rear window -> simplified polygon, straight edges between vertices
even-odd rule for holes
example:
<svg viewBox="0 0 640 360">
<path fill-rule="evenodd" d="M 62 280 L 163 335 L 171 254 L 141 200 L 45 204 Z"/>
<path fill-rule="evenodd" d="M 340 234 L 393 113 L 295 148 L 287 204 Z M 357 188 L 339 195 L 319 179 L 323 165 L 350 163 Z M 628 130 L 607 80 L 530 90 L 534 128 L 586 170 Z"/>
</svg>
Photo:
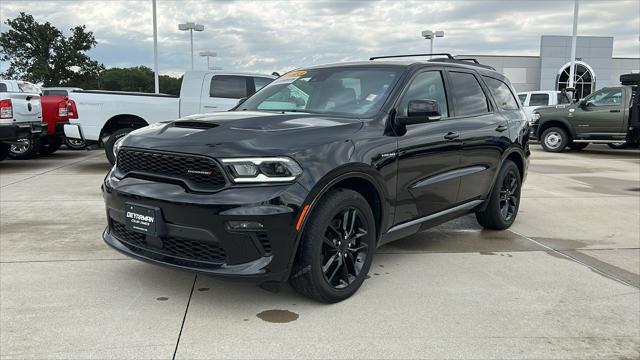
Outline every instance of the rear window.
<svg viewBox="0 0 640 360">
<path fill-rule="evenodd" d="M 549 104 L 549 95 L 547 94 L 531 94 L 529 101 L 529 106 L 548 106 Z"/>
<path fill-rule="evenodd" d="M 5 83 L 0 83 L 0 92 L 7 92 L 7 87 Z"/>
<path fill-rule="evenodd" d="M 43 95 L 46 96 L 68 96 L 68 94 L 67 90 L 56 89 L 50 90 L 44 89 L 43 91 Z"/>
<path fill-rule="evenodd" d="M 454 72 L 450 72 L 449 75 L 451 80 L 453 91 L 453 96 L 455 100 L 455 112 L 456 116 L 466 116 L 483 114 L 489 112 L 489 109 L 486 97 L 479 83 L 474 75 L 470 73 Z"/>
<path fill-rule="evenodd" d="M 21 92 L 33 94 L 39 94 L 41 93 L 41 89 L 37 86 L 31 83 L 27 82 L 18 82 L 18 86 L 21 91 Z"/>
<path fill-rule="evenodd" d="M 483 76 L 485 82 L 492 94 L 494 98 L 497 103 L 498 107 L 504 110 L 516 110 L 519 108 L 518 103 L 510 89 L 505 83 L 499 80 L 489 77 Z"/>
<path fill-rule="evenodd" d="M 256 92 L 258 91 L 265 86 L 273 81 L 273 79 L 269 78 L 258 77 L 254 77 L 255 90 Z"/>
<path fill-rule="evenodd" d="M 217 75 L 212 77 L 210 91 L 210 96 L 213 97 L 226 98 L 239 99 L 247 96 L 247 82 L 246 78 L 242 76 L 224 75 Z"/>
</svg>

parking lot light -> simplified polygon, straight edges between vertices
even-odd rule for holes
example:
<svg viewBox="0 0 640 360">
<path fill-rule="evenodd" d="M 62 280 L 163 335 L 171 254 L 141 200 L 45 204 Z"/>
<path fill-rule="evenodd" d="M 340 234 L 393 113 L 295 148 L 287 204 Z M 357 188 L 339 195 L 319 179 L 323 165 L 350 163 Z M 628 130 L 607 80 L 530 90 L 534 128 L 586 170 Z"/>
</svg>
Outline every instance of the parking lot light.
<svg viewBox="0 0 640 360">
<path fill-rule="evenodd" d="M 179 24 L 178 27 L 180 31 L 190 31 L 191 56 L 191 69 L 194 70 L 194 63 L 193 42 L 193 31 L 204 31 L 204 25 L 201 24 L 197 24 L 193 22 L 186 22 L 188 23 Z"/>
</svg>

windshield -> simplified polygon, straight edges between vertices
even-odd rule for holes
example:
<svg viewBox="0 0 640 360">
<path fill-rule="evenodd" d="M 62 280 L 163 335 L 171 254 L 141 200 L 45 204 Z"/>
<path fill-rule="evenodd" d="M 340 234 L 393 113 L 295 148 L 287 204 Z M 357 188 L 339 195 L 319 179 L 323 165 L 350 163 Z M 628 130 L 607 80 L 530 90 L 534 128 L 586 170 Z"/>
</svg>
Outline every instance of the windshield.
<svg viewBox="0 0 640 360">
<path fill-rule="evenodd" d="M 402 72 L 401 68 L 344 67 L 340 68 L 331 68 L 291 71 L 272 82 L 243 103 L 237 110 L 291 111 L 362 116 L 372 115 L 379 111 L 397 80 Z"/>
</svg>

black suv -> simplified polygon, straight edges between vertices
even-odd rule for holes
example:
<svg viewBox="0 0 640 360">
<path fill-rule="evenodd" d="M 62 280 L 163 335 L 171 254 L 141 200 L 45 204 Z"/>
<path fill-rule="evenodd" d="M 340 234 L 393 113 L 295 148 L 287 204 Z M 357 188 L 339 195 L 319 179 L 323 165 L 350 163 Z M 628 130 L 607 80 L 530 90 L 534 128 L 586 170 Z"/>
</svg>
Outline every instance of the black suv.
<svg viewBox="0 0 640 360">
<path fill-rule="evenodd" d="M 472 212 L 482 226 L 492 229 L 507 229 L 514 221 L 518 211 L 521 187 L 528 165 L 528 124 L 508 80 L 489 67 L 448 56 L 427 61 L 373 61 L 310 67 L 285 74 L 228 112 L 193 116 L 175 121 L 159 123 L 135 130 L 116 144 L 117 163 L 105 178 L 103 189 L 109 224 L 102 237 L 114 248 L 136 259 L 220 277 L 254 280 L 266 286 L 287 281 L 300 293 L 323 302 L 337 302 L 349 297 L 362 285 L 378 246 Z"/>
</svg>

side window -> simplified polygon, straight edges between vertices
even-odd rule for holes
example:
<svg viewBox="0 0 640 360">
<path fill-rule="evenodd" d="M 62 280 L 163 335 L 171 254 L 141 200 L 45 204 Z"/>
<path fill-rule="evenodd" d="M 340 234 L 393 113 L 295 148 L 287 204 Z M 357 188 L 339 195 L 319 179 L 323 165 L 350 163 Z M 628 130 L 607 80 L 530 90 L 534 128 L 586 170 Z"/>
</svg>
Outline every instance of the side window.
<svg viewBox="0 0 640 360">
<path fill-rule="evenodd" d="M 456 72 L 449 72 L 452 88 L 452 93 L 455 100 L 455 112 L 456 116 L 466 116 L 483 114 L 489 112 L 489 109 L 487 99 L 479 83 L 474 75 L 470 73 Z"/>
<path fill-rule="evenodd" d="M 40 88 L 36 85 L 25 81 L 21 81 L 23 82 L 18 82 L 18 86 L 21 91 L 21 92 L 25 93 L 34 94 L 39 94 L 42 92 Z"/>
<path fill-rule="evenodd" d="M 510 89 L 505 83 L 499 80 L 489 77 L 483 76 L 485 82 L 492 94 L 494 98 L 497 103 L 498 107 L 504 110 L 516 110 L 519 108 L 518 103 Z"/>
<path fill-rule="evenodd" d="M 540 93 L 536 94 L 531 94 L 529 101 L 529 106 L 548 106 L 549 104 L 549 95 L 547 94 Z"/>
<path fill-rule="evenodd" d="M 527 95 L 528 94 L 518 94 L 518 98 L 521 104 L 524 106 Z"/>
<path fill-rule="evenodd" d="M 588 103 L 594 106 L 619 106 L 622 102 L 622 89 L 606 89 L 595 94 L 590 98 L 588 99 Z"/>
<path fill-rule="evenodd" d="M 255 77 L 253 78 L 255 86 L 255 89 L 256 93 L 258 91 L 265 86 L 273 81 L 273 79 L 269 78 L 257 77 Z"/>
<path fill-rule="evenodd" d="M 5 83 L 0 83 L 0 92 L 7 92 L 7 87 Z"/>
<path fill-rule="evenodd" d="M 440 71 L 427 71 L 419 74 L 414 78 L 400 101 L 398 112 L 399 116 L 407 116 L 407 112 L 409 101 L 414 100 L 434 100 L 438 103 L 440 112 L 442 117 L 445 118 L 449 116 L 446 94 L 442 74 Z"/>
<path fill-rule="evenodd" d="M 210 91 L 210 96 L 213 97 L 226 98 L 239 99 L 247 96 L 247 81 L 245 77 L 228 75 L 217 75 L 212 77 Z"/>
</svg>

